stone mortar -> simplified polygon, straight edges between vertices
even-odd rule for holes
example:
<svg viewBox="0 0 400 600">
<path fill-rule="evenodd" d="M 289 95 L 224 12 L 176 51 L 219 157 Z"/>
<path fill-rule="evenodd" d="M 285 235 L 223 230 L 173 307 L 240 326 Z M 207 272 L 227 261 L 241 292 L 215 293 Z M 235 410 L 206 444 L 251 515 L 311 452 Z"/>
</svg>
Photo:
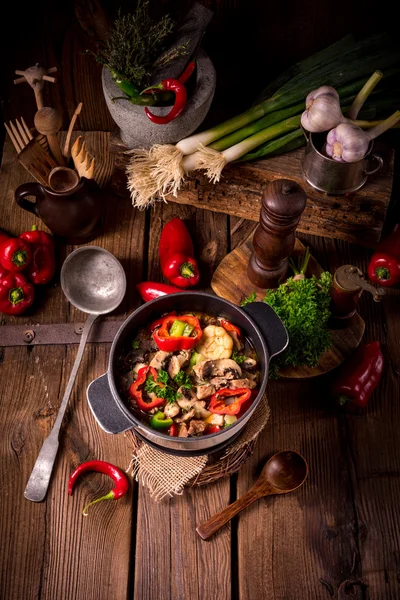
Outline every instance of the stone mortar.
<svg viewBox="0 0 400 600">
<path fill-rule="evenodd" d="M 114 82 L 108 69 L 104 67 L 102 73 L 102 83 L 105 99 L 112 118 L 119 127 L 122 142 L 130 148 L 148 148 L 155 144 L 162 144 L 175 143 L 188 136 L 196 130 L 207 115 L 214 95 L 216 83 L 216 75 L 214 67 L 210 59 L 203 51 L 199 50 L 196 60 L 197 64 L 197 78 L 196 87 L 192 95 L 188 100 L 186 108 L 178 118 L 165 125 L 160 125 L 152 123 L 145 114 L 144 107 L 135 105 L 123 99 L 112 102 L 111 98 L 123 95 L 122 91 Z M 154 114 L 165 115 L 171 110 L 171 106 L 165 107 L 149 107 Z"/>
</svg>

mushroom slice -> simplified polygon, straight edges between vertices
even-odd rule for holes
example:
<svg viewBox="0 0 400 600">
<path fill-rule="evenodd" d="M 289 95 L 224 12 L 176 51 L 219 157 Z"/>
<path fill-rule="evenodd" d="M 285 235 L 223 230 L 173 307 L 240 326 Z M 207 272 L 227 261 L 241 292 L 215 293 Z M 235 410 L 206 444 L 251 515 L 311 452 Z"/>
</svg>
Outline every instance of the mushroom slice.
<svg viewBox="0 0 400 600">
<path fill-rule="evenodd" d="M 199 379 L 205 381 L 215 377 L 224 377 L 227 379 L 234 379 L 239 377 L 242 375 L 242 371 L 239 365 L 234 361 L 230 359 L 220 359 L 218 360 L 207 360 L 196 365 L 195 365 L 193 369 Z"/>
<path fill-rule="evenodd" d="M 248 357 L 247 357 L 243 363 L 242 362 L 242 367 L 246 370 L 250 370 L 255 368 L 257 366 L 257 362 L 255 359 Z"/>
<path fill-rule="evenodd" d="M 171 403 L 167 403 L 164 409 L 164 413 L 167 418 L 172 418 L 176 416 L 180 413 L 180 409 L 179 405 L 175 402 Z"/>
<path fill-rule="evenodd" d="M 230 380 L 229 383 L 228 387 L 231 389 L 238 389 L 243 388 L 254 389 L 256 386 L 256 382 L 253 380 L 247 379 L 242 379 Z"/>
<path fill-rule="evenodd" d="M 223 377 L 214 377 L 214 378 L 210 380 L 210 383 L 215 386 L 216 389 L 220 389 L 222 387 L 226 387 L 227 385 L 227 379 Z"/>
<path fill-rule="evenodd" d="M 199 400 L 201 400 L 210 396 L 214 394 L 216 390 L 215 386 L 210 384 L 204 384 L 196 387 L 196 394 Z"/>
<path fill-rule="evenodd" d="M 212 413 L 206 409 L 205 408 L 206 403 L 203 401 L 198 401 L 193 405 L 195 412 L 195 417 L 199 419 L 205 419 L 209 417 Z"/>
<path fill-rule="evenodd" d="M 194 417 L 195 415 L 195 410 L 196 409 L 192 408 L 181 417 L 175 419 L 176 422 L 178 423 L 182 423 L 188 421 Z"/>
<path fill-rule="evenodd" d="M 150 367 L 154 367 L 156 370 L 160 370 L 164 368 L 166 366 L 167 360 L 168 358 L 172 356 L 172 353 L 170 353 L 163 351 L 158 351 L 154 356 L 150 363 Z"/>
<path fill-rule="evenodd" d="M 178 394 L 177 403 L 183 410 L 188 410 L 193 407 L 193 405 L 199 400 L 193 390 L 190 390 L 186 388 L 180 387 L 177 393 Z"/>
<path fill-rule="evenodd" d="M 177 356 L 172 356 L 169 362 L 168 369 L 168 373 L 171 379 L 175 379 L 173 378 L 178 374 L 181 369 L 181 365 Z"/>
<path fill-rule="evenodd" d="M 181 350 L 176 356 L 179 362 L 181 368 L 184 366 L 189 362 L 191 354 L 191 351 L 183 350 Z"/>
<path fill-rule="evenodd" d="M 194 436 L 201 435 L 204 431 L 206 428 L 206 423 L 202 420 L 192 419 L 189 426 L 188 435 L 190 436 Z"/>
</svg>

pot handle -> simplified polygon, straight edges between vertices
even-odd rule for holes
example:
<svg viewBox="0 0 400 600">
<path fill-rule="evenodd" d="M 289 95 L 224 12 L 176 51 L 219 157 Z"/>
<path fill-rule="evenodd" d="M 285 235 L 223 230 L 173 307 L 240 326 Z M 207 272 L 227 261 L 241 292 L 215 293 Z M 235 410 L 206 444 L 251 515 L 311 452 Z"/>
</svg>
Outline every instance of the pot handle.
<svg viewBox="0 0 400 600">
<path fill-rule="evenodd" d="M 371 175 L 378 171 L 383 165 L 383 160 L 381 156 L 377 154 L 373 154 L 372 156 L 371 154 L 370 160 L 375 159 L 377 162 L 378 163 L 376 167 L 370 170 L 365 170 L 365 175 Z"/>
<path fill-rule="evenodd" d="M 132 428 L 133 424 L 122 411 L 113 395 L 109 386 L 107 373 L 101 376 L 90 383 L 87 389 L 87 399 L 92 412 L 96 420 L 102 429 L 108 433 L 113 434 L 117 434 Z"/>
<path fill-rule="evenodd" d="M 255 302 L 247 305 L 242 308 L 255 322 L 262 333 L 269 350 L 270 358 L 278 354 L 285 350 L 289 342 L 288 334 L 281 320 L 270 306 L 263 302 Z"/>
<path fill-rule="evenodd" d="M 25 200 L 25 196 L 44 197 L 43 188 L 39 183 L 32 182 L 23 184 L 18 187 L 15 192 L 15 200 L 20 207 L 25 210 L 39 216 L 37 209 L 36 202 L 37 201 L 33 202 Z"/>
</svg>

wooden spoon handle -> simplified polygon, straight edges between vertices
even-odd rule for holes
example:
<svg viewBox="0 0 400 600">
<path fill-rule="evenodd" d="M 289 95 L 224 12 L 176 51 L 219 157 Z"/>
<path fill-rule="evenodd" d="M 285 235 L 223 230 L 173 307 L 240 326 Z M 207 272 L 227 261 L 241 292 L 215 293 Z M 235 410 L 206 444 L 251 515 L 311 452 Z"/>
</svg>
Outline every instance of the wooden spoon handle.
<svg viewBox="0 0 400 600">
<path fill-rule="evenodd" d="M 207 539 L 216 532 L 242 510 L 260 498 L 270 494 L 272 490 L 268 483 L 264 482 L 261 485 L 256 483 L 248 492 L 236 501 L 228 506 L 224 509 L 199 526 L 195 529 L 202 539 Z"/>
</svg>

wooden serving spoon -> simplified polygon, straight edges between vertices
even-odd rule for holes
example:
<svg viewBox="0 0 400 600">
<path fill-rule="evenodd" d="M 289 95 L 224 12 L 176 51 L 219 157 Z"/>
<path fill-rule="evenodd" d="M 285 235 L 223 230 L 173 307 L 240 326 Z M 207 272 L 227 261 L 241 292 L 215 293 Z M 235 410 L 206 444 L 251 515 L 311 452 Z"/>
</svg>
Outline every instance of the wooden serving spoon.
<svg viewBox="0 0 400 600">
<path fill-rule="evenodd" d="M 202 539 L 207 539 L 216 532 L 242 510 L 258 499 L 266 496 L 278 494 L 285 494 L 294 491 L 302 485 L 308 476 L 308 466 L 306 461 L 299 453 L 292 451 L 282 451 L 271 457 L 265 465 L 256 483 L 246 494 L 217 514 L 199 526 L 196 530 Z"/>
</svg>

